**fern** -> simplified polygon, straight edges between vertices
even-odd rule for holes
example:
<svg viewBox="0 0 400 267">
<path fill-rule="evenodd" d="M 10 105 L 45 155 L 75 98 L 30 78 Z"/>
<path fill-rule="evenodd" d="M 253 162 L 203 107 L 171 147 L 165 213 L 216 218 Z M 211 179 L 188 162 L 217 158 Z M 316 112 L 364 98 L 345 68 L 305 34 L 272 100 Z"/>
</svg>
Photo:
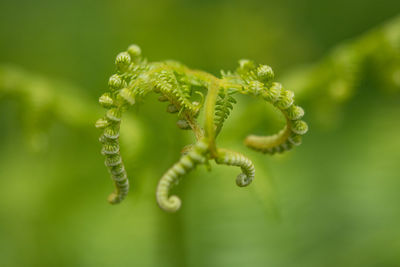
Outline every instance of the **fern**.
<svg viewBox="0 0 400 267">
<path fill-rule="evenodd" d="M 235 100 L 232 95 L 236 92 L 228 90 L 226 92 L 222 90 L 219 92 L 217 101 L 216 102 L 215 113 L 215 117 L 216 135 L 218 135 L 221 130 L 223 125 L 225 121 L 229 116 L 234 104 L 236 103 L 236 100 Z"/>
<path fill-rule="evenodd" d="M 105 157 L 105 163 L 115 184 L 116 189 L 109 199 L 112 204 L 118 203 L 126 197 L 129 187 L 129 182 L 120 153 L 119 140 L 119 131 L 123 113 L 139 99 L 144 99 L 147 94 L 153 92 L 160 95 L 158 99 L 162 102 L 169 102 L 166 112 L 178 114 L 177 126 L 182 129 L 191 129 L 194 133 L 197 140 L 196 144 L 188 148 L 179 161 L 161 177 L 157 190 L 157 201 L 160 207 L 167 211 L 172 212 L 178 210 L 181 205 L 180 199 L 175 196 L 169 197 L 169 192 L 173 185 L 177 184 L 180 178 L 199 164 L 208 164 L 208 160 L 214 160 L 219 164 L 241 166 L 242 172 L 237 179 L 238 186 L 248 186 L 254 178 L 255 171 L 253 163 L 243 155 L 233 151 L 217 148 L 216 139 L 236 102 L 233 94 L 242 94 L 252 96 L 271 103 L 281 111 L 287 119 L 287 124 L 284 130 L 273 136 L 263 137 L 249 135 L 245 141 L 246 145 L 253 149 L 268 153 L 283 152 L 301 143 L 301 138 L 308 130 L 307 124 L 301 119 L 305 112 L 299 107 L 294 106 L 294 93 L 283 89 L 279 83 L 273 82 L 274 73 L 268 65 L 259 65 L 249 60 L 240 60 L 238 69 L 234 72 L 222 73 L 222 77 L 218 78 L 206 72 L 190 69 L 180 63 L 172 61 L 158 62 L 151 63 L 141 57 L 141 51 L 138 46 L 132 45 L 124 52 L 118 54 L 115 61 L 117 72 L 109 78 L 109 90 L 100 97 L 99 102 L 107 111 L 104 117 L 99 119 L 96 123 L 96 127 L 104 130 L 99 140 L 103 143 L 102 153 Z M 204 106 L 205 116 L 204 127 L 201 127 L 197 120 L 199 112 Z M 204 103 L 203 99 L 203 92 L 207 92 Z M 195 99 L 196 94 L 200 96 L 200 101 Z"/>
<path fill-rule="evenodd" d="M 269 103 L 282 112 L 286 119 L 286 126 L 274 136 L 261 136 L 249 135 L 245 140 L 245 144 L 252 149 L 271 154 L 282 152 L 301 144 L 302 136 L 309 130 L 307 125 L 302 119 L 305 111 L 294 102 L 294 91 L 298 99 L 318 101 L 321 97 L 326 97 L 339 104 L 353 96 L 360 81 L 364 79 L 367 73 L 381 80 L 385 87 L 399 90 L 400 58 L 400 22 L 399 17 L 389 23 L 335 49 L 323 60 L 301 71 L 296 71 L 284 76 L 283 81 L 292 90 L 287 90 L 279 83 L 274 80 L 272 69 L 265 65 L 259 65 L 249 60 L 241 60 L 236 71 L 223 72 L 222 77 L 218 78 L 205 72 L 190 69 L 180 63 L 172 61 L 156 62 L 149 62 L 141 56 L 140 47 L 133 45 L 116 57 L 116 73 L 109 78 L 109 90 L 100 97 L 99 102 L 106 110 L 106 114 L 95 123 L 103 131 L 100 137 L 106 165 L 116 186 L 116 190 L 110 200 L 114 203 L 120 202 L 126 195 L 128 188 L 127 176 L 120 153 L 119 139 L 120 123 L 132 123 L 132 118 L 122 116 L 124 112 L 139 101 L 143 101 L 149 93 L 159 94 L 159 101 L 168 102 L 168 111 L 178 114 L 177 125 L 180 129 L 193 131 L 197 141 L 194 145 L 185 147 L 184 153 L 190 153 L 200 142 L 207 143 L 207 149 L 200 153 L 204 159 L 195 165 L 206 164 L 211 159 L 220 164 L 229 164 L 229 160 L 223 160 L 227 150 L 217 147 L 216 138 L 222 129 L 225 121 L 232 111 L 233 100 L 237 94 L 247 95 Z M 1 96 L 16 96 L 40 123 L 31 127 L 46 133 L 47 119 L 57 119 L 74 126 L 83 127 L 87 121 L 95 116 L 97 109 L 83 96 L 79 95 L 79 90 L 70 90 L 70 85 L 47 80 L 47 79 L 10 66 L 0 66 L 0 84 Z M 235 166 L 250 166 L 248 161 L 239 156 Z M 203 122 L 198 122 L 200 111 L 205 113 Z M 29 124 L 29 112 L 26 112 L 26 120 Z M 159 199 L 159 203 L 165 200 Z"/>
</svg>

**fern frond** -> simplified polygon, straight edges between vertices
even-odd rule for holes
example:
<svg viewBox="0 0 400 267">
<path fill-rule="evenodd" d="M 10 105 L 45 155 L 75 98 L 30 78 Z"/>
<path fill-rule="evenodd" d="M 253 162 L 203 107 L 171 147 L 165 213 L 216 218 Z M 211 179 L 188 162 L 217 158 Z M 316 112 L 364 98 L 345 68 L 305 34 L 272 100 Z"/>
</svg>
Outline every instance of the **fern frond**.
<svg viewBox="0 0 400 267">
<path fill-rule="evenodd" d="M 232 95 L 236 92 L 229 90 L 220 90 L 216 103 L 215 110 L 215 117 L 216 135 L 218 135 L 221 130 L 223 125 L 225 121 L 229 116 L 233 108 L 233 104 L 236 104 L 236 100 L 235 100 Z"/>
<path fill-rule="evenodd" d="M 244 142 L 251 148 L 270 153 L 281 152 L 301 143 L 301 135 L 305 134 L 308 128 L 306 123 L 300 120 L 305 112 L 299 107 L 294 105 L 294 93 L 283 89 L 279 83 L 273 82 L 274 73 L 268 65 L 256 65 L 253 61 L 241 60 L 240 65 L 236 72 L 222 72 L 222 78 L 218 78 L 205 72 L 190 69 L 182 64 L 173 61 L 149 63 L 141 58 L 141 49 L 134 45 L 129 47 L 127 52 L 119 53 L 116 59 L 117 73 L 111 76 L 109 80 L 110 90 L 102 95 L 99 100 L 100 104 L 107 109 L 105 116 L 96 122 L 96 127 L 104 130 L 99 140 L 103 144 L 102 153 L 105 157 L 105 162 L 116 188 L 108 200 L 113 204 L 118 203 L 125 198 L 129 189 L 129 182 L 120 153 L 119 140 L 119 131 L 123 113 L 131 106 L 151 92 L 159 94 L 159 102 L 169 102 L 166 111 L 170 113 L 178 113 L 177 126 L 181 129 L 192 129 L 198 142 L 184 153 L 178 162 L 171 167 L 164 175 L 159 182 L 156 195 L 159 206 L 166 211 L 173 212 L 179 209 L 181 202 L 177 196 L 169 196 L 170 189 L 178 183 L 180 178 L 200 164 L 204 164 L 209 167 L 208 161 L 213 158 L 217 163 L 241 167 L 242 173 L 238 176 L 236 181 L 238 186 L 248 186 L 254 178 L 255 172 L 253 163 L 243 155 L 236 152 L 217 148 L 215 140 L 231 112 L 236 101 L 233 95 L 237 93 L 254 96 L 266 100 L 282 111 L 287 119 L 287 124 L 284 130 L 273 136 L 268 137 L 248 136 Z M 204 103 L 205 117 L 204 130 L 197 122 L 199 112 Z M 195 95 L 199 95 L 201 99 L 196 101 Z M 202 92 L 206 92 L 205 101 Z"/>
<path fill-rule="evenodd" d="M 175 109 L 178 110 L 184 109 L 194 115 L 199 111 L 199 107 L 190 101 L 190 87 L 187 85 L 181 85 L 176 78 L 175 73 L 172 71 L 167 70 L 163 70 L 155 74 L 153 80 L 152 78 L 152 83 L 155 89 L 155 91 L 160 93 L 167 99 L 171 102 L 171 105 L 175 106 Z"/>
<path fill-rule="evenodd" d="M 168 212 L 175 212 L 180 208 L 181 204 L 181 200 L 175 195 L 169 196 L 170 191 L 173 186 L 178 184 L 180 178 L 195 168 L 198 164 L 205 163 L 206 159 L 206 155 L 208 147 L 208 144 L 205 140 L 201 140 L 191 148 L 191 150 L 181 157 L 179 161 L 170 168 L 163 176 L 159 181 L 156 194 L 156 198 L 159 205 L 162 209 Z"/>
<path fill-rule="evenodd" d="M 260 152 L 272 154 L 277 153 L 281 153 L 301 144 L 301 136 L 305 134 L 308 130 L 308 125 L 300 119 L 304 116 L 304 110 L 300 107 L 294 105 L 294 95 L 293 91 L 285 90 L 280 83 L 272 83 L 271 88 L 266 88 L 261 96 L 264 100 L 272 104 L 283 113 L 286 119 L 286 126 L 281 131 L 274 135 L 270 136 L 262 136 L 250 135 L 246 137 L 245 144 L 249 147 Z"/>
<path fill-rule="evenodd" d="M 224 149 L 218 149 L 218 156 L 215 160 L 217 164 L 222 164 L 241 167 L 242 172 L 237 176 L 236 183 L 239 187 L 244 187 L 249 185 L 253 180 L 255 176 L 255 168 L 253 163 L 248 158 L 241 154 L 237 152 L 231 151 Z"/>
</svg>

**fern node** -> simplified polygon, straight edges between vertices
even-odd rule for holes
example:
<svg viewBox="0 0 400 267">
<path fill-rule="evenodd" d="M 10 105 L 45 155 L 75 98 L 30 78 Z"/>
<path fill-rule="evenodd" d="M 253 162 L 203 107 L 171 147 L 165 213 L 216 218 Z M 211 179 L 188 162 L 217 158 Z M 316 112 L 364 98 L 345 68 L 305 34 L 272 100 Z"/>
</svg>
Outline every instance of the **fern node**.
<svg viewBox="0 0 400 267">
<path fill-rule="evenodd" d="M 117 67 L 120 71 L 125 71 L 127 69 L 131 62 L 131 58 L 129 54 L 126 52 L 122 52 L 118 54 L 116 58 L 115 63 Z"/>
<path fill-rule="evenodd" d="M 257 96 L 257 95 L 261 94 L 264 90 L 264 84 L 262 82 L 256 81 L 251 81 L 249 84 L 249 89 L 251 93 Z"/>
<path fill-rule="evenodd" d="M 108 120 L 103 118 L 101 118 L 97 120 L 95 124 L 95 127 L 101 129 L 106 127 L 110 124 Z"/>
<path fill-rule="evenodd" d="M 308 126 L 305 122 L 301 120 L 296 120 L 298 121 L 294 121 L 292 125 L 291 130 L 295 133 L 299 135 L 304 135 L 308 130 Z"/>
<path fill-rule="evenodd" d="M 260 81 L 264 83 L 267 83 L 271 81 L 274 77 L 274 73 L 271 67 L 267 65 L 260 65 L 257 69 L 257 76 Z"/>
<path fill-rule="evenodd" d="M 127 102 L 131 105 L 134 105 L 136 101 L 135 96 L 132 90 L 131 90 L 127 88 L 124 88 L 120 90 L 119 95 Z"/>
<path fill-rule="evenodd" d="M 105 108 L 109 108 L 113 106 L 114 102 L 109 93 L 104 93 L 99 99 L 99 103 Z"/>
<path fill-rule="evenodd" d="M 118 74 L 116 74 L 112 75 L 109 79 L 109 82 L 108 83 L 110 88 L 114 90 L 117 90 L 121 88 L 122 84 L 122 80 Z"/>
<path fill-rule="evenodd" d="M 282 85 L 279 83 L 273 82 L 275 83 L 272 83 L 271 87 L 267 90 L 266 91 L 263 96 L 264 96 L 264 100 L 265 99 L 269 102 L 274 103 L 278 100 L 281 94 L 282 89 Z"/>
</svg>

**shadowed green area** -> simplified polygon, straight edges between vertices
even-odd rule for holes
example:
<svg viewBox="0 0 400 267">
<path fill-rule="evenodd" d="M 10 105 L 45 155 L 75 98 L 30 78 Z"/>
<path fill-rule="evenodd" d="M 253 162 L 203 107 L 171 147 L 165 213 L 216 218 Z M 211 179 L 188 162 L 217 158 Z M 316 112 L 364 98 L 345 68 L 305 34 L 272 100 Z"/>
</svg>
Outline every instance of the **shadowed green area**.
<svg viewBox="0 0 400 267">
<path fill-rule="evenodd" d="M 0 124 L 0 266 L 305 266 L 400 266 L 399 190 L 400 112 L 400 40 L 386 36 L 400 36 L 400 26 L 391 28 L 392 34 L 380 28 L 387 21 L 399 22 L 395 17 L 400 9 L 399 1 L 269 1 L 185 1 L 181 0 L 117 1 L 6 1 L 0 2 Z M 132 43 L 138 43 L 150 61 L 175 59 L 191 67 L 205 70 L 217 75 L 220 69 L 235 69 L 239 58 L 248 58 L 272 66 L 280 81 L 297 94 L 299 103 L 305 110 L 310 129 L 301 146 L 281 155 L 269 156 L 250 151 L 241 142 L 248 133 L 275 133 L 284 123 L 277 111 L 250 98 L 239 98 L 217 141 L 219 146 L 233 149 L 247 155 L 256 165 L 256 178 L 249 188 L 238 188 L 234 182 L 239 168 L 213 165 L 210 173 L 203 166 L 186 176 L 174 192 L 182 198 L 183 206 L 177 214 L 168 214 L 158 208 L 155 199 L 156 184 L 165 171 L 178 160 L 182 147 L 193 142 L 193 136 L 176 128 L 176 117 L 165 112 L 166 106 L 151 96 L 126 114 L 121 131 L 121 150 L 133 188 L 124 203 L 112 207 L 106 200 L 113 187 L 100 153 L 99 131 L 94 128 L 94 121 L 104 113 L 96 99 L 106 90 L 108 77 L 114 72 L 114 57 Z M 355 84 L 341 77 L 344 66 L 353 65 L 362 62 L 356 72 L 358 78 Z M 390 48 L 385 49 L 388 38 L 392 41 Z"/>
</svg>

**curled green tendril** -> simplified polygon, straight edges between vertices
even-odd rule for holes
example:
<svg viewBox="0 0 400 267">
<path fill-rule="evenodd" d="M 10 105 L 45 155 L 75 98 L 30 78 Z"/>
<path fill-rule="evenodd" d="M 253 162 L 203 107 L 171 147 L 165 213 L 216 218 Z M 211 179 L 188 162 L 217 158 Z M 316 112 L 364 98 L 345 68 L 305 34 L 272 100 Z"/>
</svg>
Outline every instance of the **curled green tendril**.
<svg viewBox="0 0 400 267">
<path fill-rule="evenodd" d="M 160 180 L 157 188 L 156 195 L 157 201 L 160 207 L 166 211 L 171 212 L 175 212 L 180 208 L 181 204 L 181 200 L 175 195 L 169 197 L 169 192 L 173 186 L 177 184 L 182 176 L 186 174 L 193 169 L 199 164 L 205 163 L 208 146 L 207 142 L 204 140 L 200 140 L 197 144 L 193 146 L 191 150 L 182 156 L 179 161 L 172 166 L 163 176 Z"/>
<path fill-rule="evenodd" d="M 240 60 L 238 69 L 234 72 L 222 72 L 222 77 L 218 78 L 206 72 L 190 69 L 176 61 L 149 62 L 141 56 L 141 49 L 136 45 L 130 45 L 126 52 L 118 53 L 115 61 L 117 72 L 111 76 L 108 83 L 110 89 L 100 97 L 99 102 L 106 110 L 105 116 L 96 121 L 96 127 L 104 130 L 99 140 L 103 144 L 102 153 L 105 157 L 105 162 L 116 188 L 109 198 L 110 204 L 118 203 L 125 198 L 129 189 L 129 183 L 123 162 L 120 154 L 119 139 L 119 131 L 123 113 L 131 106 L 144 99 L 149 92 L 159 94 L 158 101 L 167 103 L 166 111 L 179 117 L 176 124 L 180 129 L 193 131 L 197 140 L 196 144 L 185 148 L 180 160 L 176 163 L 163 175 L 158 184 L 156 198 L 160 207 L 166 211 L 173 212 L 177 211 L 181 205 L 181 200 L 175 195 L 170 196 L 170 189 L 178 183 L 181 178 L 200 164 L 208 164 L 209 160 L 214 159 L 216 163 L 240 167 L 243 172 L 237 176 L 236 184 L 241 187 L 249 185 L 255 177 L 255 171 L 254 164 L 242 154 L 221 148 L 217 148 L 216 139 L 233 109 L 235 102 L 234 94 L 243 94 L 258 98 L 273 105 L 282 112 L 286 119 L 286 127 L 276 134 L 271 136 L 261 136 L 249 135 L 245 140 L 245 144 L 252 149 L 271 154 L 288 150 L 301 143 L 301 138 L 308 130 L 307 124 L 301 120 L 305 111 L 300 107 L 294 104 L 294 93 L 283 88 L 281 84 L 273 81 L 274 74 L 270 66 L 264 65 L 258 65 L 254 62 L 249 60 Z M 204 106 L 204 128 L 197 121 L 198 116 Z"/>
<path fill-rule="evenodd" d="M 236 183 L 240 187 L 244 187 L 249 185 L 253 180 L 255 176 L 255 168 L 253 163 L 248 158 L 241 154 L 237 152 L 231 151 L 224 149 L 218 149 L 218 156 L 215 160 L 217 164 L 222 164 L 241 167 L 242 172 L 237 176 Z"/>
</svg>

